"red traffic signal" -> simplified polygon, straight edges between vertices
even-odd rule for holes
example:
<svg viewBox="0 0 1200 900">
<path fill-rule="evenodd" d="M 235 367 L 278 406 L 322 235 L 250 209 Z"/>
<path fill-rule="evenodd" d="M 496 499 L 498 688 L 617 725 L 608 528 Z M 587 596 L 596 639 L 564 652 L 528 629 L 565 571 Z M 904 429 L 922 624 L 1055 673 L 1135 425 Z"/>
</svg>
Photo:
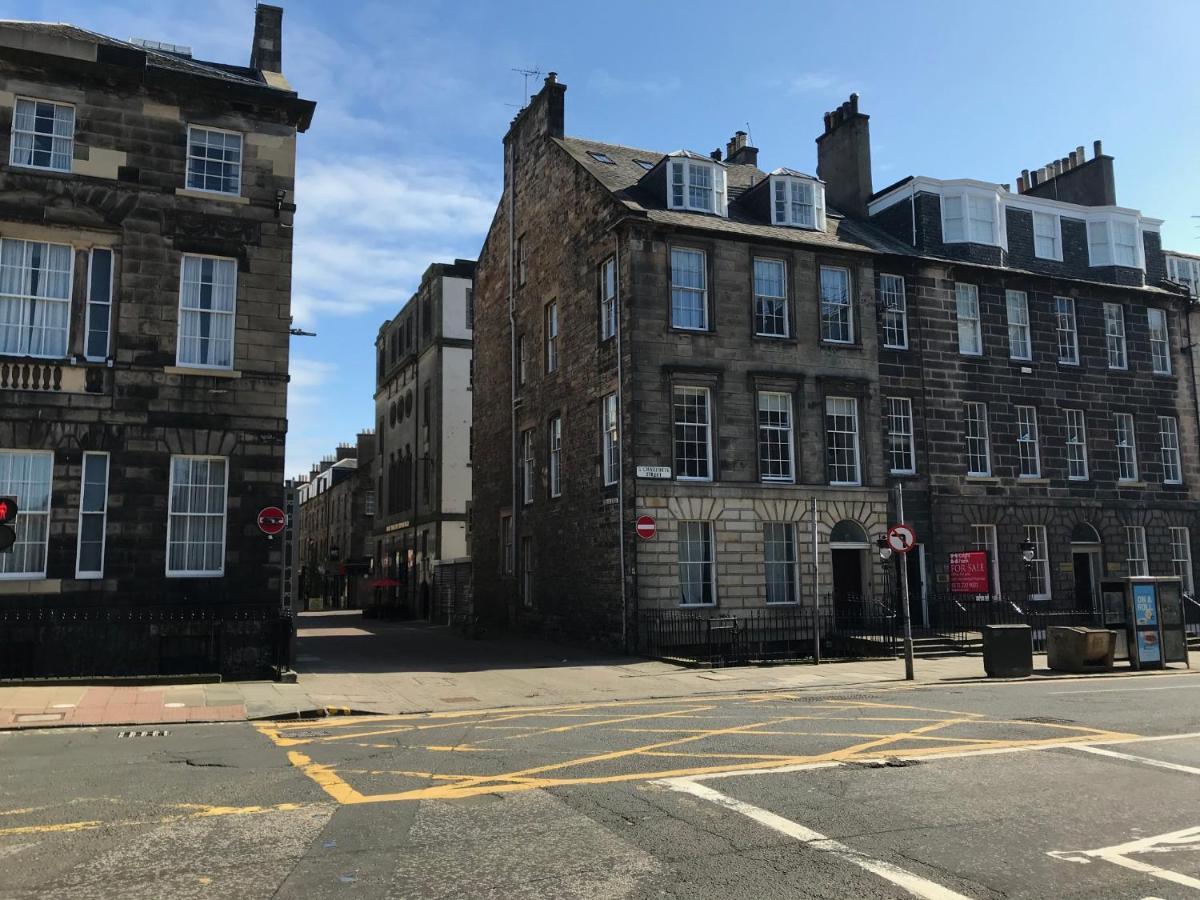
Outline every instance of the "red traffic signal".
<svg viewBox="0 0 1200 900">
<path fill-rule="evenodd" d="M 0 525 L 5 525 L 14 521 L 18 513 L 18 506 L 15 498 L 9 497 L 0 497 Z"/>
</svg>

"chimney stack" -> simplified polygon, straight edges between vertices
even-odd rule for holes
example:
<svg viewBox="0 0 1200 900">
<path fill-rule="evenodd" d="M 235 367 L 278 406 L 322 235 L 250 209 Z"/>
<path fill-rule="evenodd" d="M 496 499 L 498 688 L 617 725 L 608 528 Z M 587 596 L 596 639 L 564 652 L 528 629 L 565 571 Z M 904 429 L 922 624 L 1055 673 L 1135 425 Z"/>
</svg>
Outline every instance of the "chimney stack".
<svg viewBox="0 0 1200 900">
<path fill-rule="evenodd" d="M 716 161 L 722 161 L 722 152 L 719 147 L 710 152 L 710 158 Z"/>
<path fill-rule="evenodd" d="M 255 23 L 250 64 L 250 68 L 265 72 L 282 73 L 282 24 L 283 8 L 259 3 L 255 9 Z"/>
<path fill-rule="evenodd" d="M 869 117 L 858 110 L 858 94 L 850 94 L 849 100 L 824 116 L 825 132 L 817 138 L 818 152 L 817 176 L 825 182 L 827 203 L 844 214 L 860 218 L 867 218 L 867 201 L 873 192 L 870 153 Z"/>
<path fill-rule="evenodd" d="M 746 132 L 739 129 L 727 143 L 726 148 L 726 161 L 732 164 L 741 164 L 757 166 L 758 149 L 748 145 Z"/>
<path fill-rule="evenodd" d="M 1092 160 L 1087 160 L 1084 147 L 1080 145 L 1063 157 L 1052 161 L 1043 167 L 1032 171 L 1022 169 L 1025 185 L 1022 191 L 1018 178 L 1019 191 L 1026 194 L 1086 206 L 1107 206 L 1116 205 L 1115 182 L 1112 157 L 1104 156 L 1101 141 L 1097 140 L 1093 144 L 1095 154 Z"/>
</svg>

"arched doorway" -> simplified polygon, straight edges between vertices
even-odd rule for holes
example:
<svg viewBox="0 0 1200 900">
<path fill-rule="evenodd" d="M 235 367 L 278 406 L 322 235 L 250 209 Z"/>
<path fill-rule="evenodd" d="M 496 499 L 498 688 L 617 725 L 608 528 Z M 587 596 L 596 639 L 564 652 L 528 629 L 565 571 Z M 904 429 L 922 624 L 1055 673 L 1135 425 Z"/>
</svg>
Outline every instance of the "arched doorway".
<svg viewBox="0 0 1200 900">
<path fill-rule="evenodd" d="M 1071 535 L 1071 548 L 1074 583 L 1074 598 L 1076 609 L 1097 611 L 1100 607 L 1099 588 L 1102 570 L 1102 544 L 1098 531 L 1088 522 L 1079 522 L 1073 529 Z"/>
<path fill-rule="evenodd" d="M 861 525 L 851 520 L 843 520 L 834 525 L 829 540 L 832 575 L 832 596 L 835 609 L 847 610 L 860 608 L 866 584 L 867 554 L 870 546 L 866 532 Z"/>
</svg>

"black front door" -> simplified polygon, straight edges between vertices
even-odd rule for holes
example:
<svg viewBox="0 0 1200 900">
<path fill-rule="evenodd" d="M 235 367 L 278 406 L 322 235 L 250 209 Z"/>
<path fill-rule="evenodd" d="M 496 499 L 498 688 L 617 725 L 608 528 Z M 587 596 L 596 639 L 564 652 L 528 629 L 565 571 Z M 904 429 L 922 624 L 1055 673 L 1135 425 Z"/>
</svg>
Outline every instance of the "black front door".
<svg viewBox="0 0 1200 900">
<path fill-rule="evenodd" d="M 833 598 L 836 607 L 846 607 L 852 604 L 856 606 L 862 597 L 862 576 L 861 555 L 863 551 L 858 549 L 831 549 L 833 578 Z"/>
<path fill-rule="evenodd" d="M 1075 591 L 1075 604 L 1077 610 L 1092 610 L 1095 605 L 1095 597 L 1092 566 L 1092 554 L 1075 552 L 1073 556 L 1073 564 Z"/>
</svg>

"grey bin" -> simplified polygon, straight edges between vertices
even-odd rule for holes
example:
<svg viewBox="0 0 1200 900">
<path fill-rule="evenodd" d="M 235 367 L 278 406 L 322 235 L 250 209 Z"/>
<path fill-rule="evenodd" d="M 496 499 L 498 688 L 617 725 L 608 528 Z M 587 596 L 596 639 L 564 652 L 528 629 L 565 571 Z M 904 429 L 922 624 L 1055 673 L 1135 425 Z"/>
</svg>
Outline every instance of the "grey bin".
<svg viewBox="0 0 1200 900">
<path fill-rule="evenodd" d="M 1032 629 L 1027 625 L 987 625 L 982 627 L 984 668 L 988 677 L 1027 677 L 1033 673 L 1033 650 Z"/>
<path fill-rule="evenodd" d="M 1112 669 L 1116 638 L 1116 632 L 1104 629 L 1067 626 L 1052 626 L 1047 629 L 1047 649 L 1048 665 L 1051 670 L 1069 672 L 1107 671 Z"/>
</svg>

